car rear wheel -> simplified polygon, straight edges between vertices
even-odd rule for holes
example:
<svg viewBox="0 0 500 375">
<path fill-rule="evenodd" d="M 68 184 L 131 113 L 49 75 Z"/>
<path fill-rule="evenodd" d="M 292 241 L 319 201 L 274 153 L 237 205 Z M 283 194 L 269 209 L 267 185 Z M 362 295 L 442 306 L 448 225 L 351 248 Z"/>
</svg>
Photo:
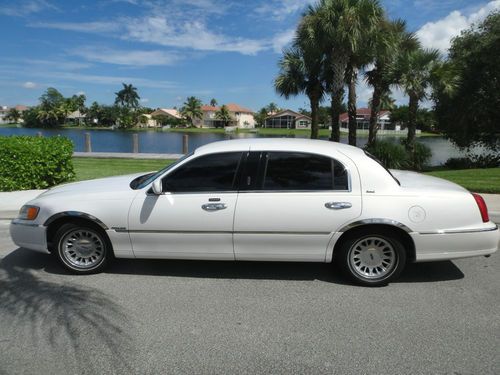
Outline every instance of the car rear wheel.
<svg viewBox="0 0 500 375">
<path fill-rule="evenodd" d="M 385 285 L 399 276 L 403 269 L 406 263 L 406 251 L 400 239 L 396 236 L 388 234 L 375 233 L 360 232 L 350 235 L 341 243 L 340 250 L 340 264 L 344 272 L 350 279 L 359 284 L 369 286 L 380 286 Z"/>
<path fill-rule="evenodd" d="M 69 223 L 61 226 L 56 233 L 55 238 L 56 249 L 55 254 L 63 266 L 74 273 L 81 274 L 87 274 L 100 272 L 105 268 L 108 263 L 111 256 L 111 248 L 108 240 L 106 236 L 102 231 L 90 226 Z"/>
</svg>

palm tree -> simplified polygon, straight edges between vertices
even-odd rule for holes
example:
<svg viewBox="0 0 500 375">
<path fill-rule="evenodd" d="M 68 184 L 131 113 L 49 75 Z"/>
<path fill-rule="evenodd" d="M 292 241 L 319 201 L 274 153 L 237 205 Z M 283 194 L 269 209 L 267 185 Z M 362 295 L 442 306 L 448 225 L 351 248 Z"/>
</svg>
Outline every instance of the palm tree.
<svg viewBox="0 0 500 375">
<path fill-rule="evenodd" d="M 6 116 L 5 117 L 6 120 L 13 123 L 18 123 L 21 117 L 21 112 L 15 108 L 14 107 L 9 109 Z"/>
<path fill-rule="evenodd" d="M 218 103 L 216 99 L 214 98 L 213 97 L 210 101 L 210 106 L 215 107 L 219 104 Z"/>
<path fill-rule="evenodd" d="M 308 96 L 311 108 L 311 139 L 318 139 L 318 111 L 320 102 L 324 95 L 325 88 L 323 82 L 324 55 L 314 42 L 317 39 L 316 30 L 312 28 L 308 18 L 304 17 L 298 27 L 295 40 L 292 47 L 284 51 L 284 54 L 279 63 L 280 71 L 274 83 L 276 91 L 287 99 L 291 96 L 295 96 L 303 92 Z"/>
<path fill-rule="evenodd" d="M 272 102 L 265 107 L 265 108 L 268 114 L 273 114 L 279 111 L 279 108 L 276 103 Z"/>
<path fill-rule="evenodd" d="M 416 126 L 416 121 L 419 102 L 428 97 L 427 91 L 434 79 L 434 69 L 438 66 L 438 62 L 440 55 L 438 50 L 430 49 L 422 49 L 421 48 L 404 53 L 400 55 L 396 63 L 395 74 L 398 84 L 409 97 L 408 132 L 406 146 L 409 151 L 414 152 Z"/>
<path fill-rule="evenodd" d="M 115 104 L 125 107 L 134 109 L 139 107 L 139 103 L 140 97 L 137 92 L 137 88 L 130 84 L 122 83 L 123 87 L 120 91 L 115 93 L 116 96 L 115 100 Z"/>
<path fill-rule="evenodd" d="M 324 70 L 329 73 L 328 81 L 328 87 L 331 97 L 331 110 L 332 132 L 330 139 L 334 141 L 340 141 L 339 118 L 341 109 L 346 70 L 349 65 L 353 68 L 358 64 L 358 53 L 362 51 L 362 46 L 366 36 L 370 34 L 379 21 L 382 14 L 382 10 L 377 0 L 320 0 L 317 4 L 309 7 L 305 14 L 305 18 L 309 18 L 312 26 L 315 30 L 315 35 L 319 37 L 314 41 L 328 57 L 328 67 Z M 351 84 L 351 89 L 355 89 L 355 69 L 351 69 L 348 80 Z M 351 103 L 355 97 L 355 93 L 351 92 Z M 351 106 L 351 111 L 356 108 Z"/>
<path fill-rule="evenodd" d="M 395 63 L 399 54 L 408 52 L 419 47 L 419 42 L 413 33 L 406 31 L 406 22 L 401 20 L 390 21 L 384 18 L 379 24 L 372 36 L 372 48 L 374 57 L 373 68 L 365 73 L 366 82 L 373 88 L 373 93 L 370 102 L 371 113 L 369 127 L 368 146 L 374 145 L 376 141 L 376 137 L 378 129 L 378 120 L 380 109 L 390 109 L 388 104 L 383 104 L 384 98 L 390 98 L 390 86 L 396 83 L 393 72 Z"/>
<path fill-rule="evenodd" d="M 194 125 L 194 120 L 203 118 L 203 113 L 201 108 L 202 104 L 201 100 L 193 96 L 187 98 L 186 102 L 184 102 L 183 106 L 180 111 L 181 115 L 187 120 L 191 127 L 195 126 Z"/>
<path fill-rule="evenodd" d="M 228 126 L 233 120 L 228 108 L 226 105 L 222 105 L 219 110 L 215 112 L 215 117 L 223 123 L 224 127 Z"/>
</svg>

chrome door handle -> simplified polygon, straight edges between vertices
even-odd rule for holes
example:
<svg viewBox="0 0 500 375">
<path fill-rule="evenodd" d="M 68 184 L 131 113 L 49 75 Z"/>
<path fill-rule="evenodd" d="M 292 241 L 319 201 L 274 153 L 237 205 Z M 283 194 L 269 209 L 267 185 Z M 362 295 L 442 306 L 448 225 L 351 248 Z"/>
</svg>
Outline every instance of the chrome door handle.
<svg viewBox="0 0 500 375">
<path fill-rule="evenodd" d="M 350 208 L 352 207 L 352 204 L 349 202 L 327 202 L 326 204 L 325 202 L 325 207 L 329 209 L 334 209 L 334 210 Z"/>
<path fill-rule="evenodd" d="M 226 204 L 224 203 L 210 203 L 206 204 L 204 204 L 200 207 L 204 210 L 207 211 L 214 211 L 221 210 L 227 208 Z"/>
</svg>

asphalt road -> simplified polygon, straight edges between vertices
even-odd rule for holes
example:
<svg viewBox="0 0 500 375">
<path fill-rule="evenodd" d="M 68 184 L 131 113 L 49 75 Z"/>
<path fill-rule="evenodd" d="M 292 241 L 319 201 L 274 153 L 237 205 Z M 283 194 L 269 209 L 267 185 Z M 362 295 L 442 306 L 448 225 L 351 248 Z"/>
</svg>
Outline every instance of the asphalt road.
<svg viewBox="0 0 500 375">
<path fill-rule="evenodd" d="M 111 373 L 162 374 L 309 373 L 367 374 L 499 374 L 500 367 L 500 254 L 457 261 L 410 265 L 400 280 L 384 288 L 372 289 L 349 285 L 333 273 L 329 265 L 290 263 L 236 263 L 189 261 L 117 261 L 107 273 L 90 276 L 75 276 L 66 274 L 52 257 L 16 248 L 8 237 L 8 221 L 0 221 L 0 374 L 96 374 Z"/>
</svg>

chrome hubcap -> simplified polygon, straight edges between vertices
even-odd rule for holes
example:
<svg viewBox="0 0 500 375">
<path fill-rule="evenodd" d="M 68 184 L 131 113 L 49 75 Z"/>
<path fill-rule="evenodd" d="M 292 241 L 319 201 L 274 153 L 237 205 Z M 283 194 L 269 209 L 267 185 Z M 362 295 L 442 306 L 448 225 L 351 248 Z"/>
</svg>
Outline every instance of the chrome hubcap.
<svg viewBox="0 0 500 375">
<path fill-rule="evenodd" d="M 70 232 L 64 237 L 61 243 L 62 245 L 63 254 L 67 262 L 73 266 L 82 269 L 88 269 L 93 267 L 100 263 L 104 256 L 104 245 L 99 235 L 91 230 L 78 229 Z"/>
<path fill-rule="evenodd" d="M 368 237 L 360 240 L 351 247 L 349 254 L 349 260 L 351 269 L 356 273 L 364 278 L 374 279 L 383 277 L 390 273 L 394 268 L 396 266 L 397 260 L 395 251 L 392 245 L 385 239 L 378 237 Z"/>
</svg>

